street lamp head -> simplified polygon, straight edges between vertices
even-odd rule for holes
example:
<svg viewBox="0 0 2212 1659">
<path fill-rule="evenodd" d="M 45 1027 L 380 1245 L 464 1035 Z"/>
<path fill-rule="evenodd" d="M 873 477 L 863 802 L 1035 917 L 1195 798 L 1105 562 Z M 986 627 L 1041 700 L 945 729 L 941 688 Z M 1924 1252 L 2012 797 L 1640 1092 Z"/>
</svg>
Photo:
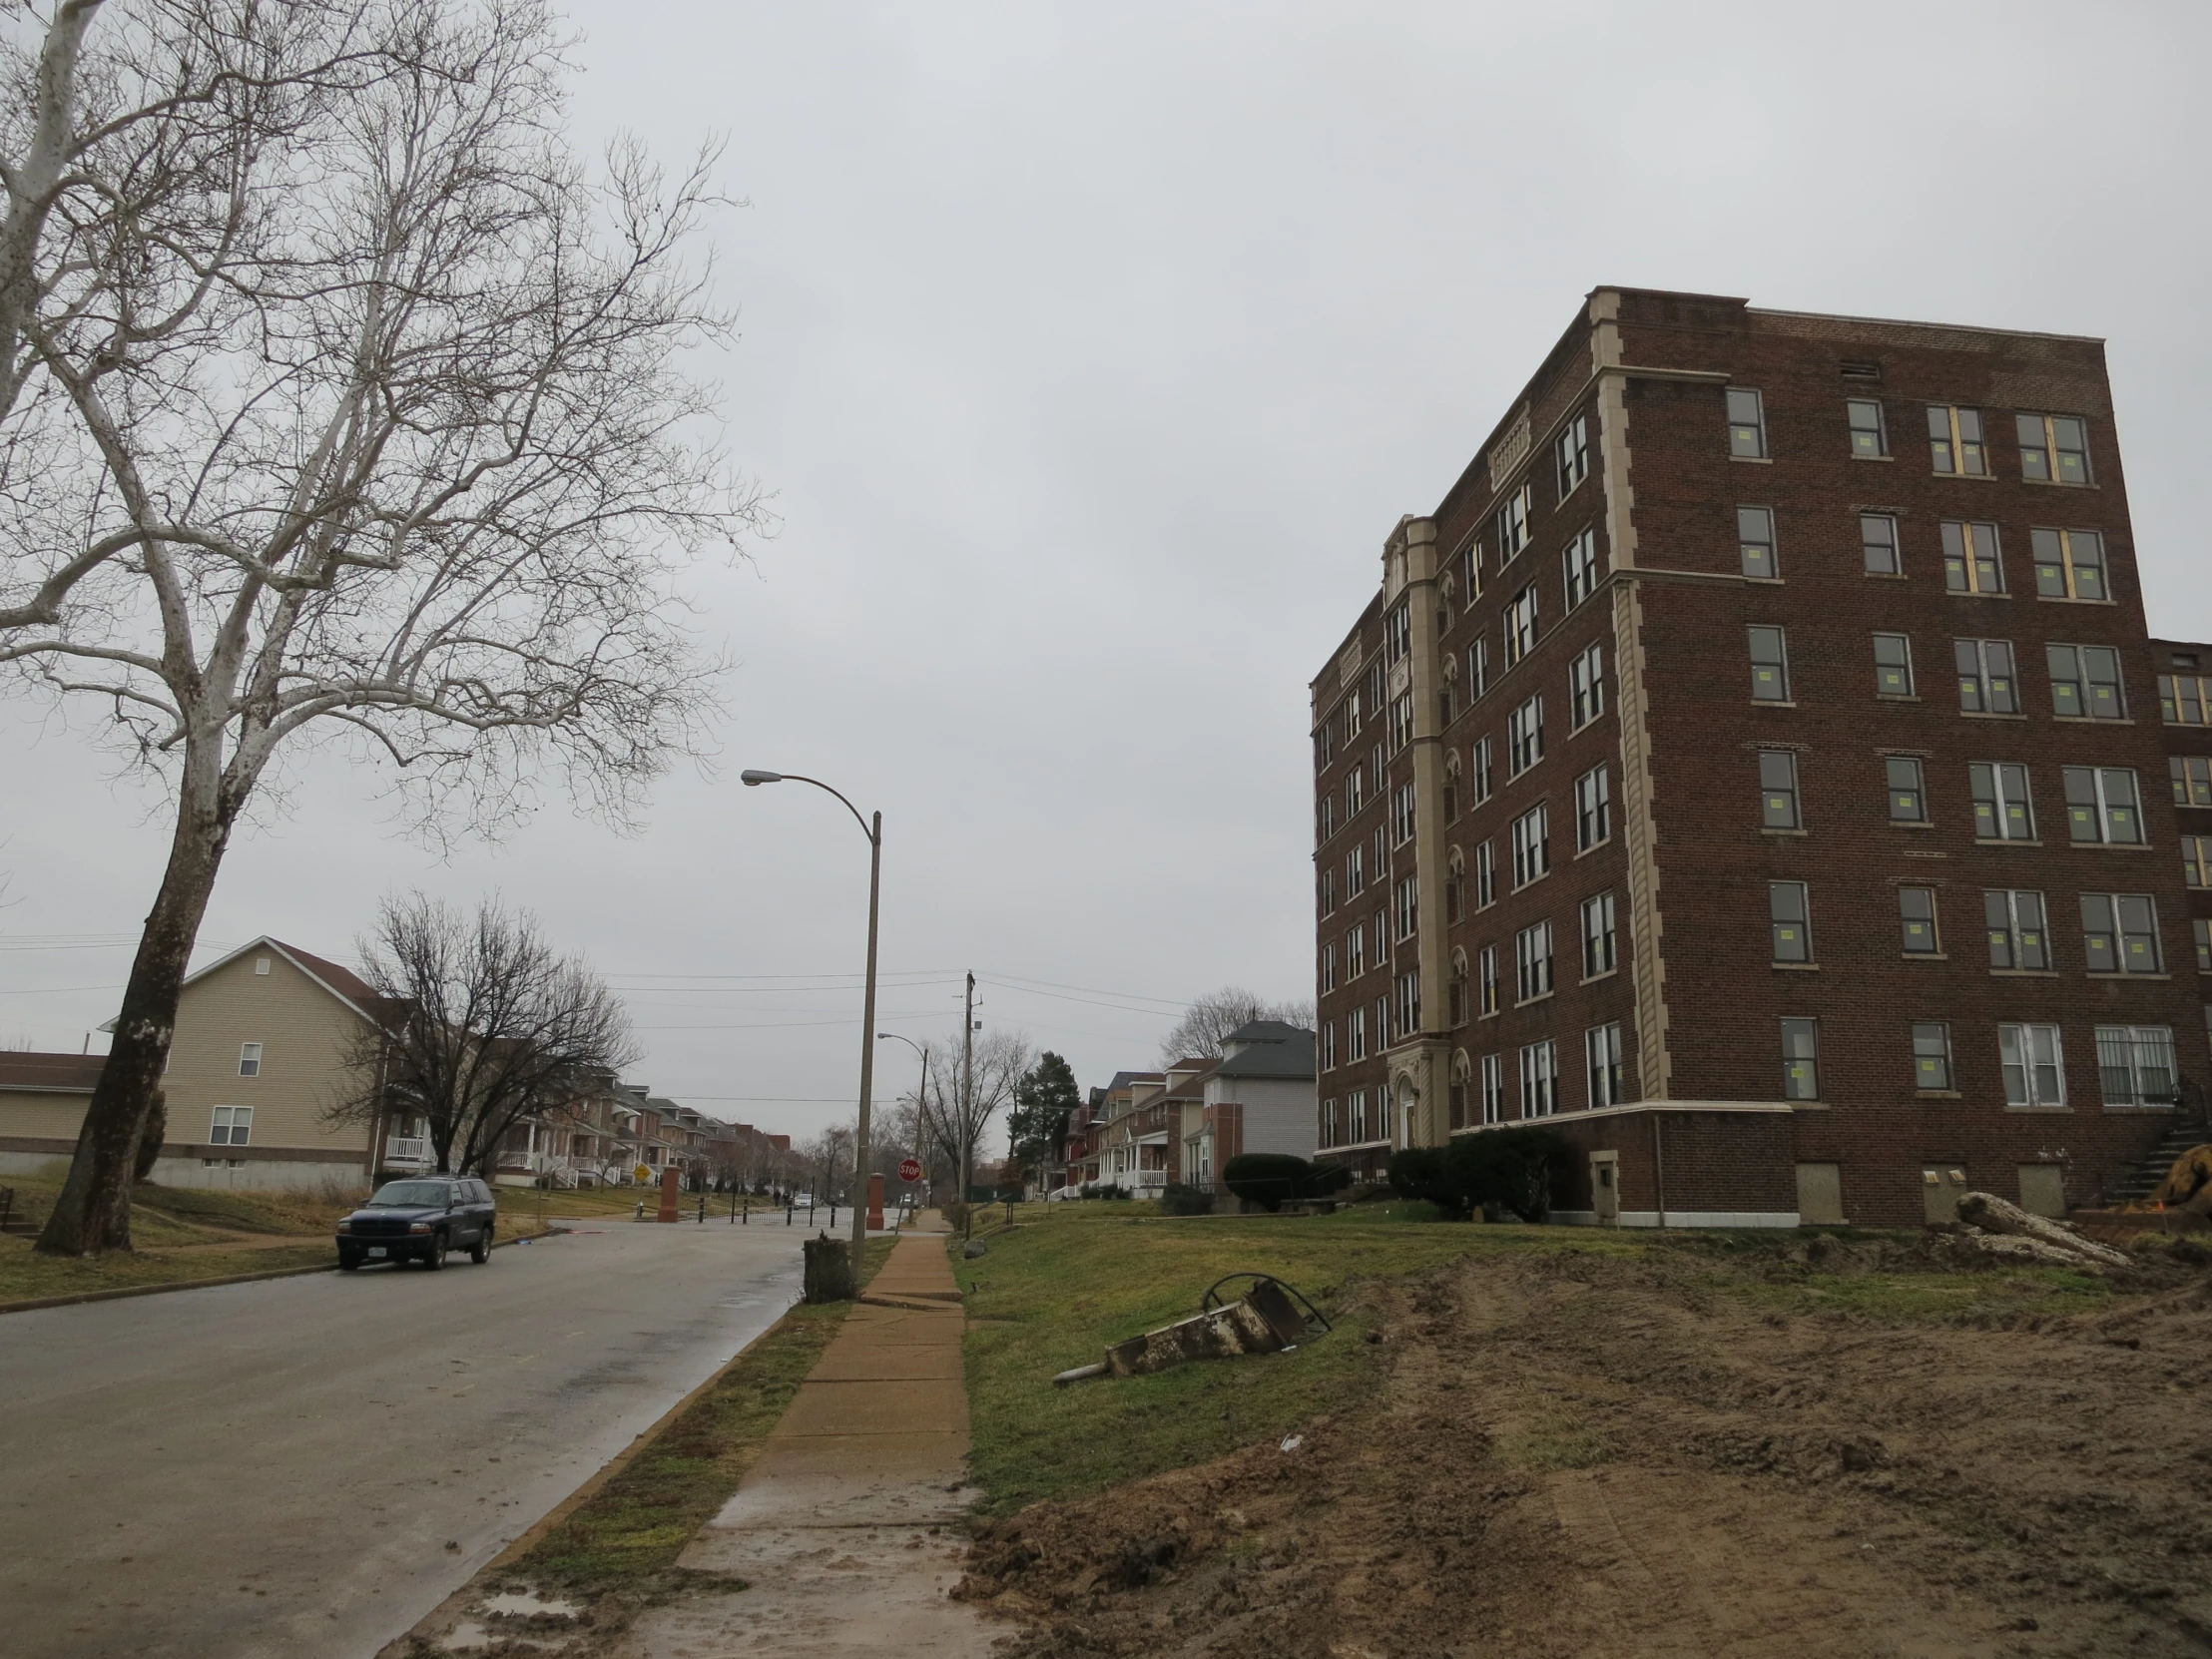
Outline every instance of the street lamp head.
<svg viewBox="0 0 2212 1659">
<path fill-rule="evenodd" d="M 741 782 L 748 787 L 784 782 L 784 776 L 774 772 L 749 768 L 741 773 Z"/>
</svg>

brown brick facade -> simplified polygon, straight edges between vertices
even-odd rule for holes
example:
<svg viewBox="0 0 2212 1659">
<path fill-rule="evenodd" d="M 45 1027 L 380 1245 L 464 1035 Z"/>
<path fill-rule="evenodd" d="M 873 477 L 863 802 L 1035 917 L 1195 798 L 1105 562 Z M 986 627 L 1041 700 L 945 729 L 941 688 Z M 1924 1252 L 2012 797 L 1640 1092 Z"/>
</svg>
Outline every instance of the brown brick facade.
<svg viewBox="0 0 2212 1659">
<path fill-rule="evenodd" d="M 2199 648 L 2148 643 L 2102 349 L 2094 340 L 1760 311 L 1732 299 L 1600 289 L 1431 518 L 1403 521 L 1385 549 L 1382 589 L 1314 687 L 1324 874 L 1338 903 L 1322 920 L 1324 1050 L 1322 1143 L 1348 1144 L 1349 1100 L 1367 1090 L 1369 1143 L 1408 1144 L 1482 1126 L 1484 1058 L 1502 1074 L 1501 1122 L 1520 1120 L 1530 1045 L 1556 1044 L 1555 1122 L 1591 1151 L 1617 1153 L 1623 1211 L 1787 1219 L 1804 1207 L 1875 1225 L 1922 1221 L 1932 1178 L 2048 1202 L 2091 1203 L 2158 1140 L 2174 1108 L 2129 1097 L 2173 1094 L 2165 1032 L 2184 1080 L 2208 1075 L 2192 916 L 2212 917 L 2212 894 L 2185 886 L 2177 849 L 2188 819 L 2212 835 L 2212 807 L 2177 808 L 2167 781 L 2169 739 L 2212 757 L 2212 728 L 2161 724 L 2157 662 Z M 2103 894 L 2155 908 L 2157 972 L 2093 972 L 2087 928 Z M 2040 894 L 2045 967 L 1993 969 L 1986 893 Z M 1409 721 L 1347 740 L 1347 694 L 1380 678 L 1417 692 Z M 1936 471 L 1930 409 L 1978 415 L 1981 473 Z M 2120 792 L 2133 780 L 2135 842 L 2081 843 L 2070 832 L 2068 778 L 2106 792 L 2090 823 L 2130 830 Z M 1435 898 L 1378 972 L 1372 930 L 1407 878 Z M 1585 978 L 1578 942 L 1584 901 L 1610 894 L 1616 966 Z M 1539 805 L 1548 815 L 1549 870 L 1515 889 L 1511 826 Z M 1517 999 L 1515 939 L 1550 923 L 1553 988 Z M 1986 773 L 1997 821 L 2024 779 L 2031 836 L 1977 835 L 1976 767 Z M 1593 1116 L 1587 1033 L 1618 1026 L 1616 1108 Z M 1374 1005 L 1419 974 L 1418 1021 L 1374 1055 Z M 1962 708 L 1957 641 L 2002 641 L 1987 651 L 1989 713 Z M 1774 883 L 1803 884 L 1811 944 L 1775 943 Z M 1607 834 L 1577 846 L 1577 780 L 1602 767 Z M 1542 758 L 1511 777 L 1514 715 L 1542 696 Z M 2021 414 L 2042 415 L 2048 468 L 2086 481 L 2032 481 L 2017 433 Z M 1817 1048 L 1817 1099 L 1786 1082 L 1785 1023 Z M 1882 693 L 1875 636 L 1910 641 L 1912 685 Z M 1575 668 L 1598 649 L 1603 712 L 1577 726 Z M 1865 514 L 1894 525 L 1899 570 L 1870 572 Z M 1732 389 L 1759 393 L 1759 442 L 1731 443 Z M 1901 820 L 1891 761 L 1916 765 L 1925 823 Z M 1937 949 L 1907 951 L 1904 907 L 1933 904 Z M 1764 780 L 1791 774 L 1797 823 L 1770 825 Z M 1535 594 L 1534 647 L 1512 662 L 1511 607 Z M 1754 697 L 1754 661 L 1780 643 L 1788 685 Z M 1851 421 L 1879 408 L 1887 454 L 1858 455 Z M 1346 779 L 1385 751 L 1357 816 L 1347 816 Z M 1500 1006 L 1483 1012 L 1478 963 L 1495 951 Z M 2143 968 L 2150 943 L 2137 926 L 2112 949 Z M 1365 1009 L 1372 1054 L 1354 1063 L 1347 1030 Z M 1484 842 L 1497 872 L 1494 903 L 1474 890 Z M 1350 975 L 1349 928 L 1364 924 L 1366 972 Z M 1487 739 L 1493 787 L 1477 801 L 1475 754 Z M 1587 580 L 1569 580 L 1564 559 L 1585 533 Z M 1364 893 L 1347 903 L 1352 846 L 1363 848 Z M 2038 581 L 2037 549 L 2074 557 Z M 1938 1026 L 1947 1038 L 1947 1078 L 1933 1066 Z M 1388 1144 L 1343 1154 L 1377 1167 Z M 1393 1093 L 1386 1137 L 1373 1100 Z M 1479 697 L 1471 648 L 1488 658 Z"/>
</svg>

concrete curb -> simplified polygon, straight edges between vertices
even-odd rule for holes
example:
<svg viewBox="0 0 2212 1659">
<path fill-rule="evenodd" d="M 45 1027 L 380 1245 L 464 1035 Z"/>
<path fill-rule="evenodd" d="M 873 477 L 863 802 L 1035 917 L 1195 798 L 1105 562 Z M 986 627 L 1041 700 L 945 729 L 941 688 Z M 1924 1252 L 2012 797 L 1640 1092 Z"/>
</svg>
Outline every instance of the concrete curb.
<svg viewBox="0 0 2212 1659">
<path fill-rule="evenodd" d="M 0 1316 L 53 1308 L 173 1292 L 211 1288 L 319 1273 L 336 1273 L 334 1261 L 252 1273 L 67 1294 L 55 1297 L 0 1303 Z M 527 1242 L 519 1238 L 496 1239 L 491 1248 L 496 1249 Z M 563 1227 L 549 1227 L 545 1233 L 528 1236 L 532 1239 L 551 1237 L 571 1230 Z"/>
</svg>

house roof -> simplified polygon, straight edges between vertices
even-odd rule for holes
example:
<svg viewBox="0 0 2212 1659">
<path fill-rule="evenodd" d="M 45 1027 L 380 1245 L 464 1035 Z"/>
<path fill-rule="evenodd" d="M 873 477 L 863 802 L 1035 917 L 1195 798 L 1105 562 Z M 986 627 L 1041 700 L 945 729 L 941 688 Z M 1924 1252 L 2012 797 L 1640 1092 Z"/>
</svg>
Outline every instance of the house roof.
<svg viewBox="0 0 2212 1659">
<path fill-rule="evenodd" d="M 23 1051 L 0 1051 L 0 1090 L 16 1091 L 91 1093 L 106 1062 L 106 1056 Z"/>
<path fill-rule="evenodd" d="M 1238 1048 L 1211 1075 L 1223 1078 L 1311 1078 L 1316 1076 L 1314 1033 L 1281 1022 L 1257 1021 L 1231 1033 L 1227 1041 Z"/>
<path fill-rule="evenodd" d="M 352 970 L 264 934 L 187 976 L 182 983 L 187 987 L 248 955 L 271 950 L 282 955 L 304 974 L 364 1018 L 373 1019 L 371 1010 L 382 1000 L 373 989 Z"/>
</svg>

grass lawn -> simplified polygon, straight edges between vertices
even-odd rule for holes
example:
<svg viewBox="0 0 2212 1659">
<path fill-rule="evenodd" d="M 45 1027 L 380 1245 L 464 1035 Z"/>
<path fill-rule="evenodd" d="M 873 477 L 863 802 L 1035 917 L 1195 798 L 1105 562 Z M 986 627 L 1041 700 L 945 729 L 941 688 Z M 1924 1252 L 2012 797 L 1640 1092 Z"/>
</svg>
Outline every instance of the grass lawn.
<svg viewBox="0 0 2212 1659">
<path fill-rule="evenodd" d="M 1398 1275 L 1477 1253 L 1570 1250 L 1624 1253 L 1643 1247 L 1617 1234 L 1585 1230 L 1433 1224 L 1426 1204 L 1368 1204 L 1327 1217 L 1170 1219 L 1132 1203 L 1029 1206 L 1014 1229 L 982 1234 L 990 1254 L 969 1262 L 950 1246 L 972 1322 L 963 1343 L 973 1434 L 972 1468 L 990 1513 L 1006 1513 L 1038 1498 L 1072 1496 L 1146 1474 L 1199 1462 L 1359 1401 L 1382 1361 L 1382 1349 L 1366 1344 L 1358 1317 L 1342 1312 L 1354 1280 Z M 1208 1286 L 1238 1270 L 1271 1273 L 1307 1293 L 1338 1327 L 1334 1335 L 1290 1353 L 1231 1363 L 1183 1366 L 1154 1376 L 1052 1387 L 1054 1373 L 1100 1360 L 1104 1346 L 1197 1311 Z"/>
<path fill-rule="evenodd" d="M 1913 1268 L 1819 1271 L 1802 1260 L 1804 1235 L 1785 1233 L 1626 1234 L 1582 1229 L 1436 1223 L 1427 1204 L 1364 1204 L 1328 1217 L 1170 1219 L 1136 1203 L 1029 1205 L 1009 1230 L 1001 1208 L 976 1230 L 990 1254 L 970 1262 L 951 1252 L 972 1322 L 963 1342 L 973 1434 L 972 1470 L 994 1515 L 1042 1498 L 1075 1496 L 1147 1474 L 1197 1463 L 1362 1401 L 1385 1356 L 1364 1340 L 1358 1315 L 1342 1311 L 1355 1281 L 1404 1274 L 1463 1257 L 1537 1252 L 1662 1253 L 1690 1285 L 1779 1313 L 1901 1323 L 1934 1320 L 1988 1322 L 2086 1312 L 2113 1295 L 2103 1280 L 2053 1269 L 1951 1272 Z M 1100 1360 L 1104 1346 L 1194 1312 L 1213 1281 L 1240 1269 L 1271 1273 L 1304 1290 L 1337 1324 L 1336 1334 L 1286 1355 L 1181 1367 L 1150 1377 L 1051 1386 L 1054 1373 Z M 1554 1466 L 1578 1466 L 1595 1454 L 1570 1434 L 1542 1432 L 1526 1455 Z M 1872 1252 L 1883 1239 L 1917 1248 L 1919 1233 L 1854 1236 Z"/>
<path fill-rule="evenodd" d="M 37 1256 L 29 1236 L 10 1236 L 0 1240 L 0 1304 L 147 1285 L 180 1283 L 302 1266 L 334 1266 L 334 1249 L 327 1238 L 256 1248 L 168 1250 L 142 1248 L 86 1260 Z"/>
<path fill-rule="evenodd" d="M 588 1595 L 644 1585 L 672 1568 L 683 1547 L 730 1497 L 852 1305 L 796 1305 L 631 1460 L 507 1569 L 538 1587 L 555 1587 Z M 871 1238 L 863 1266 L 863 1283 L 881 1267 L 897 1241 Z"/>
</svg>

